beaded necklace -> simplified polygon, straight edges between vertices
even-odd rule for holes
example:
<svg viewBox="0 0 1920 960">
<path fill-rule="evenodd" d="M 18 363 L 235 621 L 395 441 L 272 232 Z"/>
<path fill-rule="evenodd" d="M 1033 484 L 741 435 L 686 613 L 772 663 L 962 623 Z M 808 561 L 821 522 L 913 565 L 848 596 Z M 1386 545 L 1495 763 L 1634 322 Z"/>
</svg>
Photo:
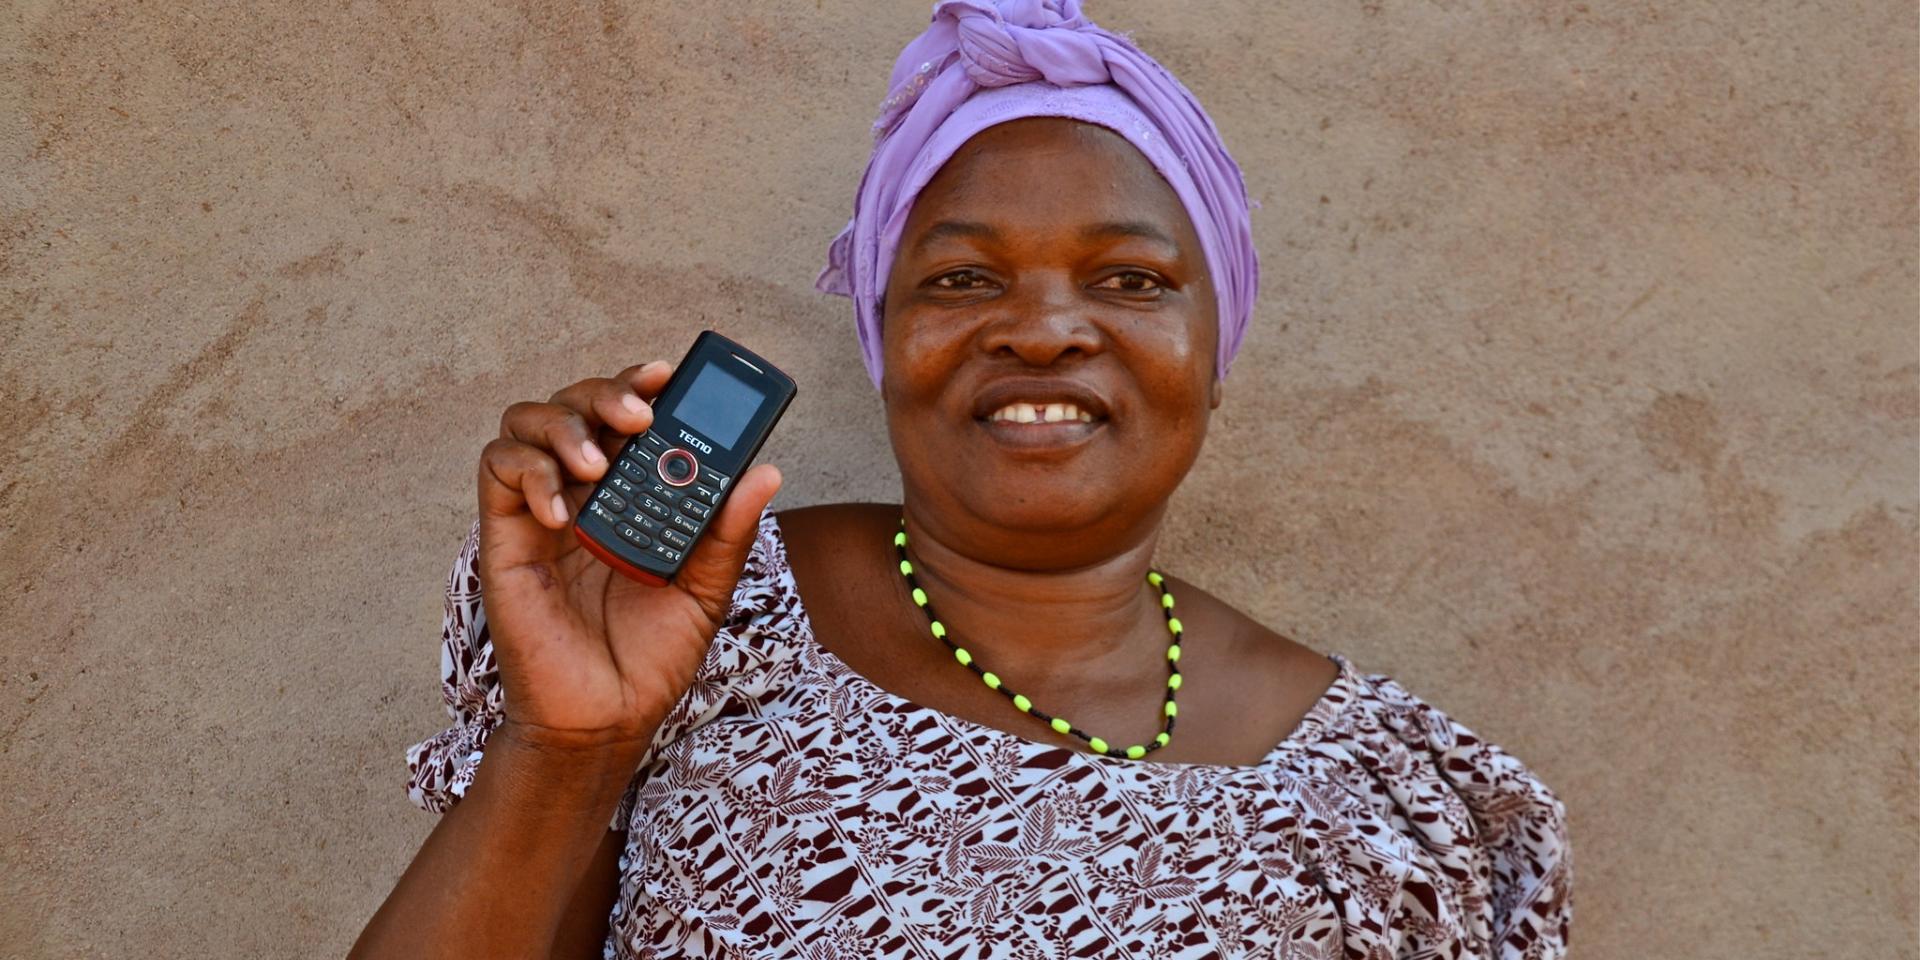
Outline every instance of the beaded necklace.
<svg viewBox="0 0 1920 960">
<path fill-rule="evenodd" d="M 944 624 L 939 620 L 925 592 L 916 582 L 906 548 L 905 520 L 902 516 L 901 527 L 892 540 L 899 555 L 899 568 L 910 588 L 913 601 L 928 617 L 931 633 L 951 650 L 956 660 L 977 674 L 989 688 L 1010 699 L 1017 709 L 1045 721 L 1058 733 L 1072 735 L 1086 742 L 1093 753 L 1136 760 L 1169 744 L 1177 715 L 1175 694 L 1183 682 L 1177 666 L 1181 653 L 1180 641 L 1183 628 L 1178 618 L 1173 615 L 1174 599 L 1159 572 L 1148 570 L 1146 581 L 1160 591 L 1160 606 L 1172 639 L 1167 651 L 1168 677 L 1163 713 L 1163 728 L 1150 744 L 1138 744 L 1122 749 L 1110 746 L 1107 742 L 1080 729 L 1063 718 L 1049 714 L 1034 706 L 1028 698 L 1011 690 L 993 673 L 982 668 L 967 650 L 950 639 Z"/>
</svg>

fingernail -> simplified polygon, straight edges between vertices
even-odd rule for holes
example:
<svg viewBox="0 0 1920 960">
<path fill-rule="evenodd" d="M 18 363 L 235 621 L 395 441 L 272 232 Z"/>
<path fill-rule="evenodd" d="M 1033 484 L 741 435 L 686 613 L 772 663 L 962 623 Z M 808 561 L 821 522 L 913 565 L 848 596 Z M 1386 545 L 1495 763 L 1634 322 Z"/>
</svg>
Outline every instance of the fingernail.
<svg viewBox="0 0 1920 960">
<path fill-rule="evenodd" d="M 597 464 L 605 461 L 604 455 L 594 441 L 583 441 L 581 449 L 583 455 L 588 462 Z"/>
<path fill-rule="evenodd" d="M 568 511 L 564 500 L 560 495 L 556 494 L 553 498 L 552 503 L 552 510 L 555 516 L 563 520 L 568 519 Z"/>
<path fill-rule="evenodd" d="M 629 394 L 622 397 L 622 405 L 631 413 L 638 414 L 645 411 L 646 405 L 635 395 Z"/>
</svg>

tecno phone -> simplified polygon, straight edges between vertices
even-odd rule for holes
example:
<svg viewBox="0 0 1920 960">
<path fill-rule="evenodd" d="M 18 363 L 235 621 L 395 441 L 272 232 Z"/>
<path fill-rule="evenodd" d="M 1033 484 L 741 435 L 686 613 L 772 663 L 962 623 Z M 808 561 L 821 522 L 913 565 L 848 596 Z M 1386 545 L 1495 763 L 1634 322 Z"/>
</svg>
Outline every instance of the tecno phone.
<svg viewBox="0 0 1920 960">
<path fill-rule="evenodd" d="M 655 419 L 648 431 L 630 437 L 580 512 L 573 529 L 585 548 L 620 573 L 638 582 L 667 586 L 731 492 L 734 481 L 745 471 L 797 392 L 795 381 L 767 361 L 711 329 L 699 335 L 652 404 Z"/>
</svg>

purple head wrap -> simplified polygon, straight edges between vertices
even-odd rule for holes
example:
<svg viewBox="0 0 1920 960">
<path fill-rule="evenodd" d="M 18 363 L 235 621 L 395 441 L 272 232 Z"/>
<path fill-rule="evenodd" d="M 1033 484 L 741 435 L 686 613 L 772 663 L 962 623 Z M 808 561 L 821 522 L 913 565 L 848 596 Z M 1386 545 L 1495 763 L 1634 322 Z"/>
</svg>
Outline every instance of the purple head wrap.
<svg viewBox="0 0 1920 960">
<path fill-rule="evenodd" d="M 1258 262 L 1251 238 L 1247 196 L 1241 171 L 1226 150 L 1209 116 L 1177 78 L 1125 38 L 1100 29 L 1080 14 L 1078 0 L 938 0 L 928 29 L 904 48 L 892 71 L 889 92 L 874 127 L 875 145 L 858 191 L 852 218 L 830 247 L 828 264 L 816 280 L 818 290 L 852 297 L 866 367 L 877 388 L 882 378 L 880 311 L 894 253 L 915 196 L 963 143 L 985 128 L 1023 116 L 1060 116 L 1097 124 L 1116 131 L 1144 154 L 1178 195 L 1201 241 L 1220 312 L 1215 374 L 1223 379 L 1241 343 L 1258 289 Z"/>
</svg>

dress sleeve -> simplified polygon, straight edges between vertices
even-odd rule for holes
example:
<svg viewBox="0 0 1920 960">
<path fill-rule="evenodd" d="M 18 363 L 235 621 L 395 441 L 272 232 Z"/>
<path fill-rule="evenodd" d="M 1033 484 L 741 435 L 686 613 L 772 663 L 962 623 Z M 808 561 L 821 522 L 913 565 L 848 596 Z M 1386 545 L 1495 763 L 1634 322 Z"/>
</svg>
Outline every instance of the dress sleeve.
<svg viewBox="0 0 1920 960">
<path fill-rule="evenodd" d="M 1480 736 L 1447 713 L 1417 697 L 1389 677 L 1370 677 L 1381 698 L 1397 707 L 1389 723 L 1403 741 L 1431 757 L 1440 777 L 1470 812 L 1477 841 L 1491 872 L 1487 907 L 1490 913 L 1492 955 L 1507 960 L 1558 960 L 1567 956 L 1571 915 L 1572 854 L 1565 805 L 1556 794 L 1513 754 Z"/>
<path fill-rule="evenodd" d="M 477 568 L 479 522 L 475 519 L 447 577 L 440 654 L 440 684 L 443 703 L 452 722 L 446 729 L 406 749 L 409 799 L 428 812 L 444 813 L 462 798 L 475 777 L 487 740 L 503 719 L 501 684 L 482 600 L 482 587 Z M 618 831 L 626 828 L 641 777 L 637 772 L 621 798 L 609 827 Z"/>
<path fill-rule="evenodd" d="M 461 799 L 472 782 L 483 757 L 485 743 L 504 718 L 502 688 L 482 599 L 484 589 L 478 572 L 479 522 L 475 519 L 447 577 L 440 655 L 440 687 L 450 727 L 406 749 L 410 801 L 428 812 L 445 812 Z M 609 829 L 626 831 L 647 772 L 668 746 L 727 711 L 736 700 L 735 682 L 749 659 L 738 648 L 737 635 L 756 636 L 767 619 L 782 568 L 775 516 L 770 508 L 762 513 L 758 534 L 734 594 L 729 616 L 696 673 L 693 684 L 663 721 L 616 807 Z"/>
</svg>

